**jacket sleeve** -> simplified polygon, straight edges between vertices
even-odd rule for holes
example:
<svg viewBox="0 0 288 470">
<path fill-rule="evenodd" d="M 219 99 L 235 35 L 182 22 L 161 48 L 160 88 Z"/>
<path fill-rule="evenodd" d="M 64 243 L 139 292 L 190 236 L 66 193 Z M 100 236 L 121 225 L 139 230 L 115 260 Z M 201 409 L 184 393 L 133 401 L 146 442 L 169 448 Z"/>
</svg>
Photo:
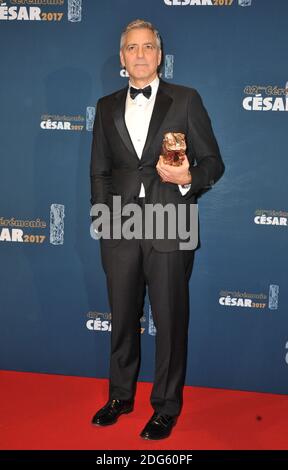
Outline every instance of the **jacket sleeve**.
<svg viewBox="0 0 288 470">
<path fill-rule="evenodd" d="M 196 165 L 190 167 L 192 178 L 191 186 L 187 194 L 183 196 L 187 199 L 193 195 L 209 189 L 217 182 L 224 173 L 225 167 L 221 157 L 218 145 L 212 129 L 211 121 L 205 108 L 198 92 L 194 89 L 190 97 L 188 108 L 188 133 L 187 137 L 189 149 L 195 161 Z"/>
<path fill-rule="evenodd" d="M 102 119 L 101 110 L 102 101 L 101 99 L 97 101 L 96 114 L 93 127 L 93 135 L 91 153 L 90 173 L 91 193 L 91 197 L 90 201 L 92 205 L 99 203 L 107 203 L 108 193 L 111 183 L 111 155 L 108 142 L 106 138 Z"/>
</svg>

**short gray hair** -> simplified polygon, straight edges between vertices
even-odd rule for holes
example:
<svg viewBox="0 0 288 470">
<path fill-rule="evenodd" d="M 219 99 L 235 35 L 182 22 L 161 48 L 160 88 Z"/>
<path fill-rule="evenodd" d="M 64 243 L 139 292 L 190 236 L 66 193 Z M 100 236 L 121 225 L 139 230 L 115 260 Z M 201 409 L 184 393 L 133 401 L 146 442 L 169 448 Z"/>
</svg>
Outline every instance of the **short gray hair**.
<svg viewBox="0 0 288 470">
<path fill-rule="evenodd" d="M 123 48 L 125 39 L 127 33 L 133 29 L 144 28 L 149 29 L 154 33 L 156 40 L 157 47 L 161 50 L 161 40 L 160 35 L 157 29 L 150 22 L 140 19 L 136 19 L 128 24 L 121 34 L 120 43 L 120 50 Z"/>
</svg>

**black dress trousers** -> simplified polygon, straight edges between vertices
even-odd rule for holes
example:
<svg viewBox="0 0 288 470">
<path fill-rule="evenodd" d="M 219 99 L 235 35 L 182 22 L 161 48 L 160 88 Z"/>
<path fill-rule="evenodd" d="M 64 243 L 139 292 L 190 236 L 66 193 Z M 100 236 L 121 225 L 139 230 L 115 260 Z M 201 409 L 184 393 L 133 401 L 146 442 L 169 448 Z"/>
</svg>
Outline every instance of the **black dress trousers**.
<svg viewBox="0 0 288 470">
<path fill-rule="evenodd" d="M 117 245 L 112 247 L 104 240 L 100 241 L 102 265 L 106 275 L 108 295 L 111 310 L 112 320 L 110 367 L 109 399 L 117 399 L 128 400 L 134 398 L 140 363 L 140 319 L 143 314 L 144 301 L 147 287 L 154 322 L 156 329 L 156 350 L 154 383 L 151 395 L 151 404 L 155 411 L 173 416 L 179 415 L 182 405 L 182 394 L 186 371 L 189 313 L 189 281 L 192 270 L 194 258 L 194 251 L 178 250 L 170 252 L 162 252 L 154 250 L 151 239 L 134 239 L 128 240 L 123 238 Z"/>
</svg>

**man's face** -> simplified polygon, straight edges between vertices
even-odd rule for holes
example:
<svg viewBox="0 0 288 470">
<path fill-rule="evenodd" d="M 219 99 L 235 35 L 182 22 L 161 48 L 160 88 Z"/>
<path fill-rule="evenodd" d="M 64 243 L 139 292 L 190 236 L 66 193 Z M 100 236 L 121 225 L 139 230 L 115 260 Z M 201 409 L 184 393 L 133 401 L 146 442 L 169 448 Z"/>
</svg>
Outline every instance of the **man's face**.
<svg viewBox="0 0 288 470">
<path fill-rule="evenodd" d="M 130 78 L 135 81 L 142 81 L 148 83 L 156 77 L 157 73 L 157 68 L 161 61 L 161 50 L 157 48 L 156 39 L 154 34 L 150 29 L 144 28 L 139 28 L 137 29 L 133 29 L 126 34 L 125 42 L 121 51 L 120 52 L 120 58 L 122 66 L 125 66 Z"/>
</svg>

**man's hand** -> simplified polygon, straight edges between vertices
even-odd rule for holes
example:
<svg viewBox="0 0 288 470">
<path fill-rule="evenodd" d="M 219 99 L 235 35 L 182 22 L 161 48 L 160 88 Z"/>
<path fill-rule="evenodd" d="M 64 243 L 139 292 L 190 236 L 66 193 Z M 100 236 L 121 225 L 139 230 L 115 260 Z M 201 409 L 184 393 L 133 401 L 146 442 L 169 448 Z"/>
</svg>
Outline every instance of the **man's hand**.
<svg viewBox="0 0 288 470">
<path fill-rule="evenodd" d="M 160 155 L 158 162 L 156 166 L 156 169 L 161 178 L 163 182 L 169 182 L 174 183 L 180 185 L 190 184 L 192 181 L 192 176 L 189 170 L 189 161 L 186 155 L 184 155 L 184 159 L 181 166 L 173 166 L 165 163 L 162 155 Z"/>
</svg>

